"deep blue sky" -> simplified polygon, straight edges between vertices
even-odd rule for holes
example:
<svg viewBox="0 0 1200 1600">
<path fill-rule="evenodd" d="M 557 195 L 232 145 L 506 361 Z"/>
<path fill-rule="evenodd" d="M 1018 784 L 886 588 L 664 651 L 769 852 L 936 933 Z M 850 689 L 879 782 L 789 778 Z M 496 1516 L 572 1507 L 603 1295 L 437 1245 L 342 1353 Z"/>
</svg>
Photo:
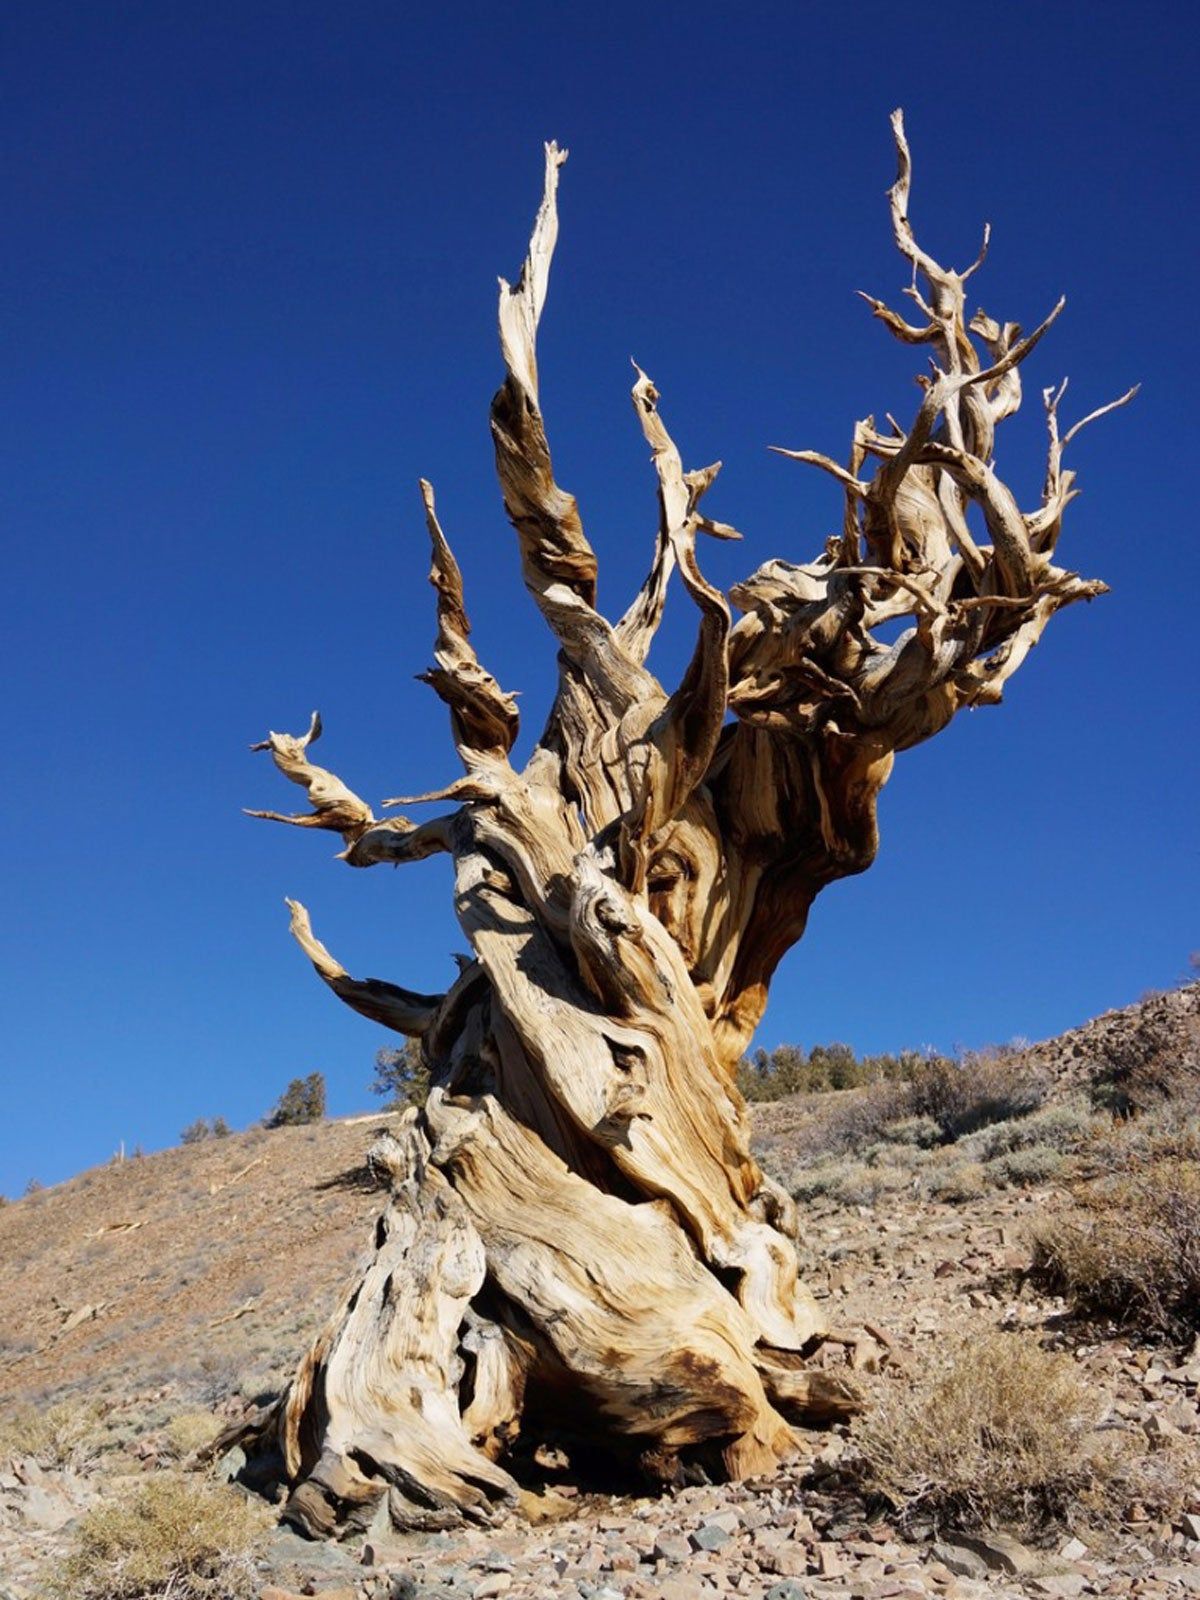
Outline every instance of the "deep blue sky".
<svg viewBox="0 0 1200 1600">
<path fill-rule="evenodd" d="M 356 874 L 331 859 L 337 841 L 243 819 L 241 805 L 289 806 L 296 795 L 248 745 L 270 727 L 299 730 L 317 705 L 328 729 L 319 756 L 370 800 L 444 783 L 457 772 L 440 705 L 412 676 L 429 662 L 432 611 L 416 477 L 430 476 L 466 578 L 479 651 L 507 687 L 523 690 L 525 749 L 547 706 L 553 651 L 522 586 L 492 476 L 486 409 L 497 380 L 495 277 L 517 272 L 541 181 L 543 138 L 566 143 L 561 240 L 542 338 L 543 394 L 560 480 L 577 492 L 614 613 L 640 580 L 654 534 L 654 482 L 628 400 L 631 354 L 653 375 L 688 466 L 725 459 L 711 511 L 747 533 L 744 546 L 706 548 L 708 571 L 725 583 L 772 555 L 807 559 L 840 517 L 837 486 L 764 450 L 770 442 L 844 453 L 855 416 L 912 409 L 914 364 L 851 294 L 859 286 L 895 300 L 905 275 L 890 243 L 884 192 L 894 170 L 886 113 L 903 103 L 915 156 L 914 219 L 932 250 L 965 265 L 990 217 L 993 255 L 973 287 L 991 313 L 1032 325 L 1065 289 L 1068 311 L 1026 368 L 1027 410 L 1002 430 L 1000 468 L 1027 503 L 1040 488 L 1040 387 L 1070 373 L 1069 420 L 1142 379 L 1139 401 L 1086 434 L 1073 452 L 1085 492 L 1069 514 L 1062 558 L 1112 583 L 1112 596 L 1058 617 L 998 708 L 964 717 L 934 743 L 901 759 L 881 806 L 883 849 L 870 874 L 829 890 L 778 978 L 761 1041 L 845 1039 L 861 1049 L 1041 1037 L 1180 977 L 1197 930 L 1194 338 L 1196 54 L 1182 5 L 1019 4 L 917 17 L 888 6 L 681 5 L 41 4 L 5 8 L 1 29 L 4 576 L 3 1067 L 0 1192 L 55 1180 L 137 1142 L 154 1149 L 201 1113 L 243 1124 L 264 1112 L 291 1075 L 323 1070 L 335 1112 L 364 1106 L 380 1032 L 336 1003 L 286 936 L 285 893 L 307 901 L 318 932 L 353 972 L 438 990 L 459 947 L 445 863 Z M 659 658 L 666 675 L 684 658 L 693 622 L 679 607 Z"/>
</svg>

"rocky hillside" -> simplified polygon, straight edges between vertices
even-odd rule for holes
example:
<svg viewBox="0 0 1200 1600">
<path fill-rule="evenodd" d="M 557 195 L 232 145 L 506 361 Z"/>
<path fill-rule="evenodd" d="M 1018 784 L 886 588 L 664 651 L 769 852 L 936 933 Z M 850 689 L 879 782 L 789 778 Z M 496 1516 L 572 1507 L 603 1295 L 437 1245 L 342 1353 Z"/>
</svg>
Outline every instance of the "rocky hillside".
<svg viewBox="0 0 1200 1600">
<path fill-rule="evenodd" d="M 1149 1108 L 1165 1097 L 1190 1098 L 1200 1094 L 1200 982 L 1152 995 L 1132 1006 L 1106 1013 L 1054 1039 L 1028 1047 L 1020 1056 L 1027 1066 L 1049 1073 L 1059 1094 L 1082 1087 L 1099 1100 L 1107 1099 L 1117 1107 Z"/>
<path fill-rule="evenodd" d="M 1101 1432 L 1133 1457 L 1132 1477 L 1117 1480 L 1111 1515 L 1083 1502 L 1004 1531 L 960 1531 L 949 1511 L 905 1513 L 863 1490 L 857 1433 L 843 1425 L 801 1438 L 796 1464 L 768 1481 L 639 1500 L 615 1496 L 556 1461 L 553 1493 L 529 1501 L 535 1522 L 320 1548 L 266 1526 L 227 1572 L 227 1600 L 323 1592 L 329 1599 L 694 1600 L 729 1594 L 748 1600 L 981 1600 L 992 1594 L 1059 1600 L 1081 1595 L 1200 1596 L 1200 1347 L 1140 1340 L 1116 1322 L 1083 1324 L 1027 1271 L 1037 1231 L 1072 1205 L 1072 1189 L 1098 1169 L 1133 1170 L 1154 1152 L 1156 1103 L 1169 1096 L 1169 1156 L 1176 1181 L 1194 1153 L 1200 984 L 1107 1015 L 1003 1060 L 1017 1091 L 988 1089 L 1000 1111 L 961 1138 L 857 1090 L 774 1103 L 755 1110 L 763 1158 L 801 1199 L 806 1262 L 837 1332 L 818 1359 L 865 1390 L 868 1407 L 886 1407 L 921 1382 L 947 1348 L 1002 1335 L 1066 1356 Z M 362 1157 L 381 1116 L 271 1131 L 255 1130 L 101 1168 L 0 1209 L 0 1600 L 47 1596 L 90 1516 L 172 1476 L 186 1454 L 257 1395 L 278 1385 L 329 1309 L 367 1239 L 378 1199 Z M 80 1600 L 103 1600 L 119 1591 L 74 1576 L 68 1590 Z M 1128 1124 L 1111 1122 L 1113 1094 L 1148 1110 Z M 1184 1477 L 1169 1504 L 1153 1486 L 1170 1473 Z M 172 1594 L 212 1593 L 173 1580 Z"/>
</svg>

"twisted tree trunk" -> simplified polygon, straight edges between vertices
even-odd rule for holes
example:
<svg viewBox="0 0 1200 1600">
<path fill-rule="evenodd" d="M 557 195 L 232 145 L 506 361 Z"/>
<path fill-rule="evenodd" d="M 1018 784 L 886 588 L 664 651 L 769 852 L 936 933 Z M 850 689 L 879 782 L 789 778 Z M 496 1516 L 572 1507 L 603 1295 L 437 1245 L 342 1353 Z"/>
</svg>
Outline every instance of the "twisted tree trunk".
<svg viewBox="0 0 1200 1600">
<path fill-rule="evenodd" d="M 447 705 L 464 774 L 442 792 L 384 804 L 453 803 L 432 822 L 384 819 L 308 756 L 320 719 L 301 737 L 272 733 L 260 748 L 310 796 L 309 815 L 253 814 L 341 833 L 351 866 L 453 856 L 457 915 L 474 953 L 444 996 L 350 977 L 313 935 L 305 908 L 292 904 L 292 930 L 324 981 L 355 1010 L 420 1041 L 433 1086 L 424 1111 L 407 1113 L 374 1153 L 392 1188 L 364 1271 L 260 1429 L 281 1447 L 291 1520 L 316 1535 L 360 1525 L 385 1492 L 398 1525 L 431 1527 L 463 1515 L 486 1521 L 518 1495 L 505 1461 L 522 1432 L 573 1431 L 662 1481 L 676 1481 L 692 1461 L 734 1478 L 767 1470 L 792 1447 L 791 1421 L 839 1414 L 849 1397 L 804 1364 L 826 1329 L 797 1272 L 794 1205 L 757 1167 L 734 1072 L 765 1007 L 770 978 L 824 885 L 869 866 L 877 849 L 876 800 L 896 753 L 939 731 L 962 706 L 994 703 L 1056 610 L 1105 590 L 1051 562 L 1073 476 L 1062 467 L 1057 392 L 1044 392 L 1050 446 L 1042 505 L 1025 514 L 992 469 L 995 429 L 1021 402 L 1020 367 L 1062 305 L 1029 337 L 980 313 L 965 322 L 964 274 L 943 268 L 918 246 L 908 220 L 910 157 L 897 113 L 898 176 L 890 194 L 894 238 L 912 268 L 916 326 L 873 299 L 872 311 L 903 341 L 930 348 L 932 374 L 911 427 L 857 422 L 847 468 L 811 452 L 782 452 L 830 471 L 846 489 L 843 530 L 814 562 L 769 561 L 725 598 L 697 566 L 696 536 L 739 537 L 700 509 L 718 466 L 685 472 L 649 379 L 639 371 L 632 399 L 658 475 L 660 520 L 652 567 L 633 603 L 615 624 L 596 608 L 597 565 L 572 497 L 556 484 L 539 400 L 535 348 L 557 228 L 556 187 L 565 152 L 548 145 L 544 196 L 519 283 L 500 288 L 500 336 L 507 376 L 491 407 L 498 473 L 528 588 L 558 644 L 558 692 L 544 733 L 522 771 L 511 765 L 517 706 L 474 656 L 459 573 L 423 482 L 439 628 L 428 682 Z M 675 568 L 700 615 L 695 650 L 682 682 L 669 694 L 644 665 Z M 899 616 L 912 623 L 894 644 L 877 643 L 873 630 Z M 979 542 L 967 520 L 977 505 L 990 543 Z"/>
</svg>

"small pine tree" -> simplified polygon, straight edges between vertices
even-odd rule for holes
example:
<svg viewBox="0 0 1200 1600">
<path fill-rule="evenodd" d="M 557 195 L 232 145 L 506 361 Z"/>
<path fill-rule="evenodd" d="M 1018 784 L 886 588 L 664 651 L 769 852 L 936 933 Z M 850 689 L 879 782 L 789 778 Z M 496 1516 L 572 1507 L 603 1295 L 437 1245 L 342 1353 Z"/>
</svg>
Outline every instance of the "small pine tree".
<svg viewBox="0 0 1200 1600">
<path fill-rule="evenodd" d="M 212 1119 L 211 1124 L 211 1133 L 213 1137 L 220 1138 L 228 1137 L 231 1132 L 230 1126 L 223 1117 L 217 1116 Z"/>
<path fill-rule="evenodd" d="M 429 1070 L 424 1060 L 419 1039 L 409 1039 L 398 1049 L 379 1049 L 375 1059 L 375 1078 L 371 1086 L 372 1093 L 387 1097 L 386 1110 L 398 1110 L 410 1105 L 423 1106 L 430 1089 Z"/>
<path fill-rule="evenodd" d="M 268 1129 L 319 1122 L 325 1117 L 326 1097 L 325 1081 L 322 1073 L 314 1072 L 306 1077 L 291 1080 L 276 1105 L 263 1121 Z"/>
</svg>

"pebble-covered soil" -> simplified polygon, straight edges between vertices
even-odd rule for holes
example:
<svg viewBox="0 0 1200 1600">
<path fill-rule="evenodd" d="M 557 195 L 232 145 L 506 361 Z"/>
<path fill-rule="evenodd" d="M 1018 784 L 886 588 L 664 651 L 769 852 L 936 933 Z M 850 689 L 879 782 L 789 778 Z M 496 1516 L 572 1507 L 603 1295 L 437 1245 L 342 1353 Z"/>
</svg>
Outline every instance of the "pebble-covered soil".
<svg viewBox="0 0 1200 1600">
<path fill-rule="evenodd" d="M 375 1197 L 354 1181 L 355 1159 L 371 1129 L 344 1123 L 262 1137 L 248 1135 L 154 1158 L 132 1182 L 107 1168 L 39 1197 L 40 1213 L 23 1202 L 0 1209 L 0 1331 L 0 1417 L 20 1404 L 65 1393 L 110 1395 L 106 1448 L 92 1459 L 51 1469 L 0 1444 L 0 1600 L 34 1600 L 70 1538 L 72 1520 L 100 1498 L 179 1457 L 171 1418 L 200 1404 L 218 1414 L 241 1403 L 219 1393 L 236 1360 L 265 1372 L 282 1372 L 319 1319 L 351 1261 Z M 864 1502 L 855 1485 L 846 1428 L 801 1436 L 796 1461 L 766 1482 L 693 1487 L 656 1498 L 612 1498 L 567 1481 L 529 1506 L 535 1517 L 490 1528 L 405 1536 L 380 1531 L 341 1545 L 311 1545 L 283 1528 L 264 1534 L 255 1556 L 260 1600 L 320 1594 L 327 1600 L 658 1600 L 728 1595 L 748 1600 L 918 1600 L 922 1597 L 1200 1596 L 1200 1482 L 1173 1523 L 1155 1523 L 1135 1505 L 1120 1532 L 1065 1528 L 1035 1549 L 1000 1531 L 972 1536 L 919 1526 L 902 1535 L 877 1503 Z M 817 1200 L 807 1208 L 804 1247 L 836 1332 L 820 1359 L 872 1383 L 903 1382 L 946 1331 L 1025 1327 L 1077 1359 L 1090 1387 L 1105 1397 L 1110 1426 L 1144 1437 L 1146 1451 L 1200 1444 L 1200 1351 L 1135 1346 L 1111 1330 L 1082 1330 L 1024 1280 L 1031 1222 L 1066 1199 L 1060 1188 L 995 1191 L 956 1205 L 890 1193 L 872 1208 Z M 278 1308 L 280 1275 L 266 1250 L 252 1263 L 242 1255 L 248 1220 L 273 1205 L 288 1253 L 288 1281 L 312 1267 L 308 1305 Z M 214 1257 L 185 1265 L 164 1241 L 178 1236 L 180 1182 L 194 1192 L 190 1208 L 218 1224 L 188 1235 L 189 1252 L 215 1237 Z M 204 1393 L 204 1330 L 221 1359 Z M 187 1312 L 156 1323 L 148 1309 L 158 1282 L 161 1304 Z M 101 1309 L 69 1325 L 74 1310 L 98 1304 Z M 13 1261 L 14 1240 L 26 1254 L 24 1274 Z M 36 1224 L 51 1231 L 38 1253 Z"/>
</svg>

